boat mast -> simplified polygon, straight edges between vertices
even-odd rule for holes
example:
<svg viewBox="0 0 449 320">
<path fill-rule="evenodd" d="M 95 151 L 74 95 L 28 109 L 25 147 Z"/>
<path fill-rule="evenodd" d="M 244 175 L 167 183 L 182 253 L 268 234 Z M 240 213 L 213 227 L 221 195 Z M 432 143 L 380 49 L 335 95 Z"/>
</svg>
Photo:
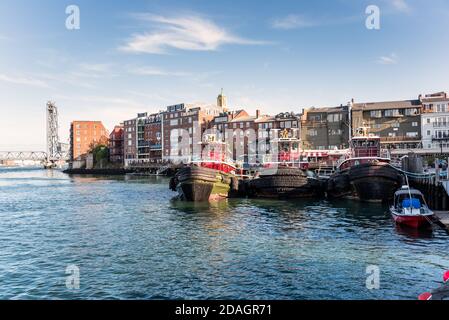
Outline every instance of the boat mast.
<svg viewBox="0 0 449 320">
<path fill-rule="evenodd" d="M 349 138 L 348 144 L 349 146 L 352 139 L 352 108 L 354 101 L 354 99 L 350 99 L 352 100 L 348 103 L 348 120 L 349 134 L 348 136 Z"/>
</svg>

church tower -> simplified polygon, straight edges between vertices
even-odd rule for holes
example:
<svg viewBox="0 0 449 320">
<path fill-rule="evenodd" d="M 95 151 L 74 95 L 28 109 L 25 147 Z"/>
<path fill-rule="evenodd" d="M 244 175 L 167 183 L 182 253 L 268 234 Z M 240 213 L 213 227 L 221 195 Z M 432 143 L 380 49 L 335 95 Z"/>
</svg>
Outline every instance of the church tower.
<svg viewBox="0 0 449 320">
<path fill-rule="evenodd" d="M 222 87 L 221 92 L 217 99 L 217 106 L 221 107 L 225 109 L 227 108 L 227 98 L 224 94 L 223 92 L 223 88 Z"/>
</svg>

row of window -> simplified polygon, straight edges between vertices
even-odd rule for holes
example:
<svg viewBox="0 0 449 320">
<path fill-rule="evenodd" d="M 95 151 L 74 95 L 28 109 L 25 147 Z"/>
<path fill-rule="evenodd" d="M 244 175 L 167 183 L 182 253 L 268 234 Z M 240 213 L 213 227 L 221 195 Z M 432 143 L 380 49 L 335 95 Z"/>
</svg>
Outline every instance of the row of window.
<svg viewBox="0 0 449 320">
<path fill-rule="evenodd" d="M 374 110 L 370 111 L 370 117 L 373 118 L 391 117 L 410 116 L 415 116 L 420 114 L 418 108 L 409 108 L 405 109 L 394 109 L 378 110 Z"/>
</svg>

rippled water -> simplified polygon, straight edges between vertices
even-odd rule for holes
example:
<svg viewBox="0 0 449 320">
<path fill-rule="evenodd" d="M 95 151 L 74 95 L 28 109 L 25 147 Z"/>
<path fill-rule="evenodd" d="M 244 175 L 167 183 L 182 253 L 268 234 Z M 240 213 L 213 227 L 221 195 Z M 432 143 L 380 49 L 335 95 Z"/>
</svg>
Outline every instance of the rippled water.
<svg viewBox="0 0 449 320">
<path fill-rule="evenodd" d="M 172 201 L 174 194 L 169 190 L 166 178 L 120 177 L 70 177 L 58 171 L 0 168 L 0 299 L 282 299 L 414 299 L 422 292 L 439 285 L 444 270 L 449 269 L 449 237 L 446 232 L 436 229 L 430 233 L 418 234 L 395 227 L 384 207 L 374 204 L 363 204 L 346 201 L 331 202 L 315 200 L 303 201 L 269 201 L 237 199 L 211 204 L 195 204 Z M 80 289 L 72 291 L 66 288 L 66 267 L 73 264 L 80 268 Z M 378 265 L 380 269 L 380 290 L 366 289 L 367 265 Z"/>
</svg>

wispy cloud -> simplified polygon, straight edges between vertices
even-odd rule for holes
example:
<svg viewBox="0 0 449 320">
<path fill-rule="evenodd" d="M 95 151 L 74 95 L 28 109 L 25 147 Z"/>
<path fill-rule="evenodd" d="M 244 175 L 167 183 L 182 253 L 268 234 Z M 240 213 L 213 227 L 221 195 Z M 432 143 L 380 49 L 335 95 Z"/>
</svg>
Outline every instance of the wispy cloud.
<svg viewBox="0 0 449 320">
<path fill-rule="evenodd" d="M 50 87 L 47 82 L 44 81 L 36 78 L 31 77 L 15 76 L 11 76 L 4 74 L 0 74 L 0 81 L 12 84 L 31 86 L 35 87 L 44 88 L 50 88 Z"/>
<path fill-rule="evenodd" d="M 198 51 L 214 51 L 227 44 L 252 45 L 257 45 L 266 44 L 266 42 L 247 39 L 234 35 L 228 31 L 209 20 L 197 16 L 167 17 L 149 14 L 140 14 L 135 16 L 144 21 L 149 22 L 155 26 L 155 31 L 133 35 L 120 49 L 127 52 L 139 53 L 162 54 L 166 53 L 170 49 Z"/>
<path fill-rule="evenodd" d="M 89 78 L 101 78 L 106 76 L 111 77 L 115 76 L 112 64 L 94 64 L 82 63 L 80 64 L 79 64 L 77 69 L 71 72 L 71 73 L 74 77 Z"/>
<path fill-rule="evenodd" d="M 392 4 L 394 8 L 400 11 L 406 12 L 410 10 L 410 8 L 406 0 L 391 0 Z"/>
<path fill-rule="evenodd" d="M 275 19 L 272 23 L 272 27 L 276 29 L 281 29 L 286 30 L 302 28 L 309 27 L 316 25 L 316 24 L 309 20 L 304 16 L 300 15 L 291 14 L 281 18 L 279 18 Z"/>
<path fill-rule="evenodd" d="M 169 76 L 180 77 L 192 75 L 190 73 L 184 72 L 175 72 L 169 71 L 154 67 L 150 67 L 146 66 L 147 67 L 133 67 L 129 68 L 128 72 L 135 75 L 148 76 Z"/>
<path fill-rule="evenodd" d="M 398 63 L 399 61 L 399 60 L 398 56 L 394 53 L 391 54 L 387 56 L 381 56 L 377 61 L 377 63 L 385 65 L 393 65 Z"/>
</svg>

